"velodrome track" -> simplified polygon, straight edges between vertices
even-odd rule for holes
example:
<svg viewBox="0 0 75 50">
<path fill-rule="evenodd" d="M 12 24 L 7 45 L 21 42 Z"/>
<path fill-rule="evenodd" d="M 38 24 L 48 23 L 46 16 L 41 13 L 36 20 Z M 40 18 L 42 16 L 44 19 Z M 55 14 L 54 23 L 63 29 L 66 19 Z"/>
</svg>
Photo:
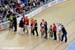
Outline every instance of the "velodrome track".
<svg viewBox="0 0 75 50">
<path fill-rule="evenodd" d="M 17 33 L 11 32 L 7 30 L 0 32 L 0 50 L 2 50 L 6 48 L 6 49 L 9 48 L 11 48 L 9 49 L 7 50 L 12 50 L 10 49 L 12 48 L 16 48 L 14 47 L 18 48 L 19 46 L 20 49 L 21 50 L 67 50 L 68 46 L 72 43 L 71 42 L 75 40 L 75 0 L 67 0 L 67 1 L 60 4 L 58 4 L 47 9 L 46 9 L 35 16 L 32 18 L 37 19 L 38 25 L 38 27 L 40 23 L 42 18 L 46 20 L 48 23 L 48 27 L 50 24 L 57 23 L 55 24 L 60 23 L 62 23 L 65 27 L 68 33 L 68 42 L 67 43 L 51 40 L 53 39 L 48 38 L 47 40 L 43 38 L 42 39 L 39 35 L 39 37 L 35 36 L 30 35 L 32 34 L 26 35 L 28 34 L 22 35 L 19 34 L 19 28 Z M 19 49 L 12 49 L 15 50 L 19 50 Z M 40 36 L 40 32 L 39 30 L 39 34 Z M 40 30 L 40 28 L 37 29 Z M 22 31 L 21 33 L 23 33 Z"/>
</svg>

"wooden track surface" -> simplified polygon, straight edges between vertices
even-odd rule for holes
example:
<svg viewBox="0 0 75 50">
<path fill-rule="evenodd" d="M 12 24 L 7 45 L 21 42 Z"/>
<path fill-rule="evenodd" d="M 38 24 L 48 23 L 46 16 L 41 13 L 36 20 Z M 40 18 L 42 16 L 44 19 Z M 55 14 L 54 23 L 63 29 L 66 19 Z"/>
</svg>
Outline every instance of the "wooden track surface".
<svg viewBox="0 0 75 50">
<path fill-rule="evenodd" d="M 15 33 L 11 31 L 6 30 L 1 32 L 0 33 L 0 50 L 66 50 L 71 42 L 74 40 L 75 40 L 75 0 L 69 0 L 60 4 L 58 4 L 47 9 L 46 9 L 35 16 L 34 18 L 37 19 L 38 25 L 39 26 L 40 21 L 41 23 L 41 19 L 45 19 L 48 23 L 48 25 L 55 23 L 62 23 L 65 27 L 68 33 L 68 42 L 67 43 L 51 40 L 53 39 L 48 38 L 47 40 L 43 38 L 42 39 L 39 35 L 39 37 L 35 36 L 30 35 L 32 34 L 27 35 L 27 34 L 22 35 L 23 31 L 22 33 L 18 27 L 18 31 L 19 32 Z M 16 48 L 20 47 L 19 48 L 21 49 L 14 49 Z M 40 30 L 40 28 L 37 29 Z M 40 36 L 40 31 L 39 34 Z M 19 34 L 20 33 L 22 34 Z M 10 49 L 7 49 L 8 48 Z"/>
</svg>

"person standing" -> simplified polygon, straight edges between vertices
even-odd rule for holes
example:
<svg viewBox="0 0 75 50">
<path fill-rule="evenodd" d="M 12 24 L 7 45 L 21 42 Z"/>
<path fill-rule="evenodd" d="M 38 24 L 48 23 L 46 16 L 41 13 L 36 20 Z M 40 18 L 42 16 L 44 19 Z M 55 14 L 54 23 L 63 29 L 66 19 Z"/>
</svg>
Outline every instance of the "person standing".
<svg viewBox="0 0 75 50">
<path fill-rule="evenodd" d="M 29 31 L 28 29 L 29 27 L 29 21 L 28 16 L 25 16 L 24 19 L 24 31 L 28 31 L 26 32 L 28 35 Z"/>
<path fill-rule="evenodd" d="M 63 41 L 64 37 L 65 38 L 65 42 L 67 42 L 67 32 L 64 26 L 62 24 L 62 31 L 63 33 L 61 41 Z"/>
<path fill-rule="evenodd" d="M 54 22 L 53 26 L 53 30 L 54 36 L 54 40 L 57 40 L 57 34 L 56 36 L 57 30 L 57 28 Z"/>
<path fill-rule="evenodd" d="M 19 26 L 21 29 L 24 28 L 24 22 L 22 17 L 19 24 Z"/>
<path fill-rule="evenodd" d="M 52 39 L 53 35 L 53 29 L 52 25 L 50 25 L 49 32 L 49 37 L 51 37 Z"/>
<path fill-rule="evenodd" d="M 37 37 L 38 35 L 38 29 L 37 31 L 38 27 L 37 24 L 37 20 L 35 20 L 34 31 L 36 31 Z"/>
<path fill-rule="evenodd" d="M 31 24 L 31 34 L 34 35 L 34 31 L 35 21 L 32 17 L 31 22 L 30 26 Z"/>
<path fill-rule="evenodd" d="M 62 31 L 62 26 L 59 22 L 57 29 L 58 27 L 58 35 L 59 41 L 61 41 Z"/>
<path fill-rule="evenodd" d="M 13 19 L 14 17 L 12 13 L 11 13 L 9 17 L 10 24 L 9 25 L 9 32 L 12 28 L 13 31 Z"/>
<path fill-rule="evenodd" d="M 45 37 L 43 37 L 47 39 L 47 21 L 45 21 Z"/>
<path fill-rule="evenodd" d="M 41 33 L 41 37 L 44 36 L 45 32 L 45 20 L 43 18 L 40 24 L 40 26 L 41 30 L 40 28 Z"/>
<path fill-rule="evenodd" d="M 14 18 L 13 16 L 13 22 L 14 32 L 18 31 L 17 30 L 17 19 L 15 15 L 16 14 L 13 14 Z"/>
</svg>

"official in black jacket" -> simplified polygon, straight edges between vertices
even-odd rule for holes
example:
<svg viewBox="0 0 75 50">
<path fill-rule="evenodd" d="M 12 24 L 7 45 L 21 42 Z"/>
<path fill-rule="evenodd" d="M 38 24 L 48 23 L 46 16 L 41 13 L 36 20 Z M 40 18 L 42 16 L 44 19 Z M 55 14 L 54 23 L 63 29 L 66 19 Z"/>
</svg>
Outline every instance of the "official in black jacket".
<svg viewBox="0 0 75 50">
<path fill-rule="evenodd" d="M 45 20 L 45 37 L 47 40 L 47 22 Z"/>
<path fill-rule="evenodd" d="M 12 14 L 15 16 L 13 18 L 13 22 L 14 32 L 18 31 L 17 30 L 17 19 L 15 15 L 16 14 Z"/>
<path fill-rule="evenodd" d="M 64 26 L 62 24 L 62 31 L 63 33 L 61 41 L 63 41 L 64 37 L 65 38 L 65 42 L 67 42 L 67 32 Z"/>
<path fill-rule="evenodd" d="M 38 29 L 37 31 L 38 27 L 37 24 L 37 20 L 35 20 L 34 31 L 36 31 L 37 37 L 38 35 Z"/>
</svg>

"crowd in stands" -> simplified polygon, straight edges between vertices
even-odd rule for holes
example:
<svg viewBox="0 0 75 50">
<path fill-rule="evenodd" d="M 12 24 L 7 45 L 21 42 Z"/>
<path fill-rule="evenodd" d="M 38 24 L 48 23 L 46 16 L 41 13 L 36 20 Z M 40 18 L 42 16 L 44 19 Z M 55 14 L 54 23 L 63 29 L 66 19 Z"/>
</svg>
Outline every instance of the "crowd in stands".
<svg viewBox="0 0 75 50">
<path fill-rule="evenodd" d="M 0 23 L 4 21 L 4 18 L 6 21 L 8 17 L 9 19 L 10 14 L 13 13 L 17 15 L 19 14 L 23 14 L 24 12 L 24 14 L 28 12 L 28 13 L 31 12 L 32 9 L 35 8 L 36 8 L 42 5 L 47 3 L 48 1 L 52 1 L 50 0 L 0 0 Z"/>
</svg>

